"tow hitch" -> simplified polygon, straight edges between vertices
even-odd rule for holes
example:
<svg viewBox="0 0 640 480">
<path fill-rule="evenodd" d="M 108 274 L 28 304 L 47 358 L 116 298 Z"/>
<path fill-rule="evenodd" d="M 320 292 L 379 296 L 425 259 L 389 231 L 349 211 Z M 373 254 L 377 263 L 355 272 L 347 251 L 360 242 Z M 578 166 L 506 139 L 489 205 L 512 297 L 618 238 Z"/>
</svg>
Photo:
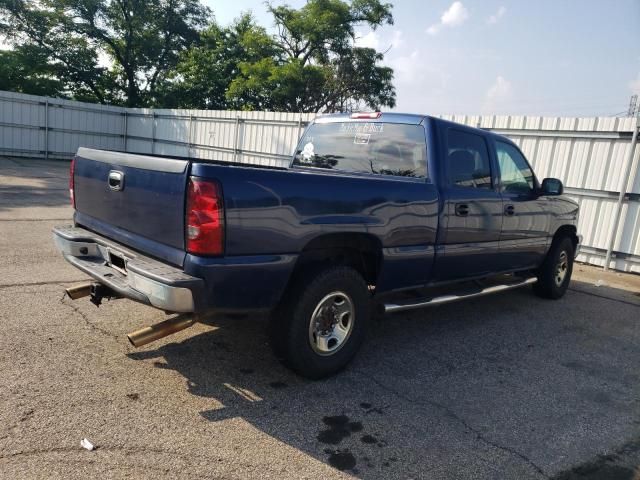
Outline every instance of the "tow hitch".
<svg viewBox="0 0 640 480">
<path fill-rule="evenodd" d="M 109 288 L 97 282 L 84 282 L 65 289 L 66 294 L 73 300 L 76 300 L 90 295 L 90 301 L 99 308 L 104 298 L 110 299 L 113 298 L 120 298 L 122 297 Z"/>
<path fill-rule="evenodd" d="M 91 288 L 90 294 L 91 296 L 90 301 L 98 308 L 102 302 L 102 298 L 113 299 L 122 297 L 109 288 L 99 283 L 92 283 Z"/>
</svg>

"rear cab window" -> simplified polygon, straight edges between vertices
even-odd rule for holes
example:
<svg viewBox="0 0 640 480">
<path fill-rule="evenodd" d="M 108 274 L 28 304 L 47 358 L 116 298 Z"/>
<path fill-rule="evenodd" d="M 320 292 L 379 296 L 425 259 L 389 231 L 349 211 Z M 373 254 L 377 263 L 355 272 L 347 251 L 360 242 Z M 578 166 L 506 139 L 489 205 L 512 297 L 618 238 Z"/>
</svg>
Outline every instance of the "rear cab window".
<svg viewBox="0 0 640 480">
<path fill-rule="evenodd" d="M 423 125 L 377 122 L 346 122 L 315 123 L 310 126 L 299 143 L 294 156 L 293 165 L 307 167 L 341 170 L 351 172 L 419 178 L 427 178 L 427 164 L 425 131 Z"/>
</svg>

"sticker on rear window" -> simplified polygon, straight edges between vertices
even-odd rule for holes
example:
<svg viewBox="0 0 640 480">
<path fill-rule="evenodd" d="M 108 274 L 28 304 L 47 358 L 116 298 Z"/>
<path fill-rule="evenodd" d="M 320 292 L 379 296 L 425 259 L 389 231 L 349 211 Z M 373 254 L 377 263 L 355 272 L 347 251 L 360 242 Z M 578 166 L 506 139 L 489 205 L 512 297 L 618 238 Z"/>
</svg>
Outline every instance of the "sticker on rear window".
<svg viewBox="0 0 640 480">
<path fill-rule="evenodd" d="M 382 133 L 384 130 L 384 123 L 362 123 L 350 122 L 348 123 L 341 123 L 340 129 L 340 133 L 351 133 L 355 134 L 362 133 Z"/>
<path fill-rule="evenodd" d="M 302 152 L 301 153 L 301 154 L 304 160 L 308 160 L 312 159 L 315 155 L 314 147 L 314 143 L 309 142 L 304 145 Z"/>
</svg>

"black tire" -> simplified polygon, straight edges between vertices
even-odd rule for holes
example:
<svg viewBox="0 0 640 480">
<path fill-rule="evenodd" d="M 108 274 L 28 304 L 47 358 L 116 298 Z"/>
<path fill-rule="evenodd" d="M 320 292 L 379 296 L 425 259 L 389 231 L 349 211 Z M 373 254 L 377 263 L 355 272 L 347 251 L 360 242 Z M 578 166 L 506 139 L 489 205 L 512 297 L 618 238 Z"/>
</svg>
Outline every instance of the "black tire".
<svg viewBox="0 0 640 480">
<path fill-rule="evenodd" d="M 344 266 L 337 266 L 298 277 L 287 291 L 281 304 L 272 314 L 270 325 L 271 344 L 275 354 L 290 368 L 302 376 L 311 379 L 319 379 L 338 372 L 350 362 L 359 349 L 366 335 L 370 318 L 370 297 L 367 284 L 360 274 L 352 268 Z M 344 340 L 339 340 L 333 337 L 335 331 L 343 335 Z M 327 327 L 319 332 L 315 331 L 321 327 Z M 316 321 L 312 322 L 315 313 Z M 327 351 L 321 351 L 326 347 Z"/>
<path fill-rule="evenodd" d="M 574 258 L 574 245 L 570 238 L 566 237 L 562 237 L 554 241 L 546 257 L 544 262 L 538 270 L 537 275 L 538 280 L 534 285 L 534 292 L 541 297 L 551 299 L 559 299 L 564 295 L 569 285 L 572 273 Z M 559 267 L 565 274 L 560 274 Z M 564 267 L 560 266 L 564 263 Z"/>
</svg>

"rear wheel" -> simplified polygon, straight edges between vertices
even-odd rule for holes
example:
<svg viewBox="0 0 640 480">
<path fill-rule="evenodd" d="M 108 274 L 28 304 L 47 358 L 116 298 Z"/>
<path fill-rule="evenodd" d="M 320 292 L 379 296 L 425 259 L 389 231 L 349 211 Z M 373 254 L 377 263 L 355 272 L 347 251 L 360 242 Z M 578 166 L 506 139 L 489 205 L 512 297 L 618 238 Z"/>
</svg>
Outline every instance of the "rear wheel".
<svg viewBox="0 0 640 480">
<path fill-rule="evenodd" d="M 538 271 L 538 280 L 534 285 L 534 290 L 536 294 L 544 298 L 557 299 L 561 298 L 565 294 L 571 278 L 574 258 L 574 248 L 572 240 L 566 236 L 554 242 L 543 264 Z"/>
<path fill-rule="evenodd" d="M 330 375 L 344 368 L 356 354 L 366 334 L 370 313 L 370 300 L 366 282 L 357 271 L 349 267 L 338 266 L 329 268 L 316 274 L 304 276 L 292 286 L 282 304 L 272 315 L 270 337 L 275 352 L 285 364 L 304 377 L 315 379 Z"/>
</svg>

